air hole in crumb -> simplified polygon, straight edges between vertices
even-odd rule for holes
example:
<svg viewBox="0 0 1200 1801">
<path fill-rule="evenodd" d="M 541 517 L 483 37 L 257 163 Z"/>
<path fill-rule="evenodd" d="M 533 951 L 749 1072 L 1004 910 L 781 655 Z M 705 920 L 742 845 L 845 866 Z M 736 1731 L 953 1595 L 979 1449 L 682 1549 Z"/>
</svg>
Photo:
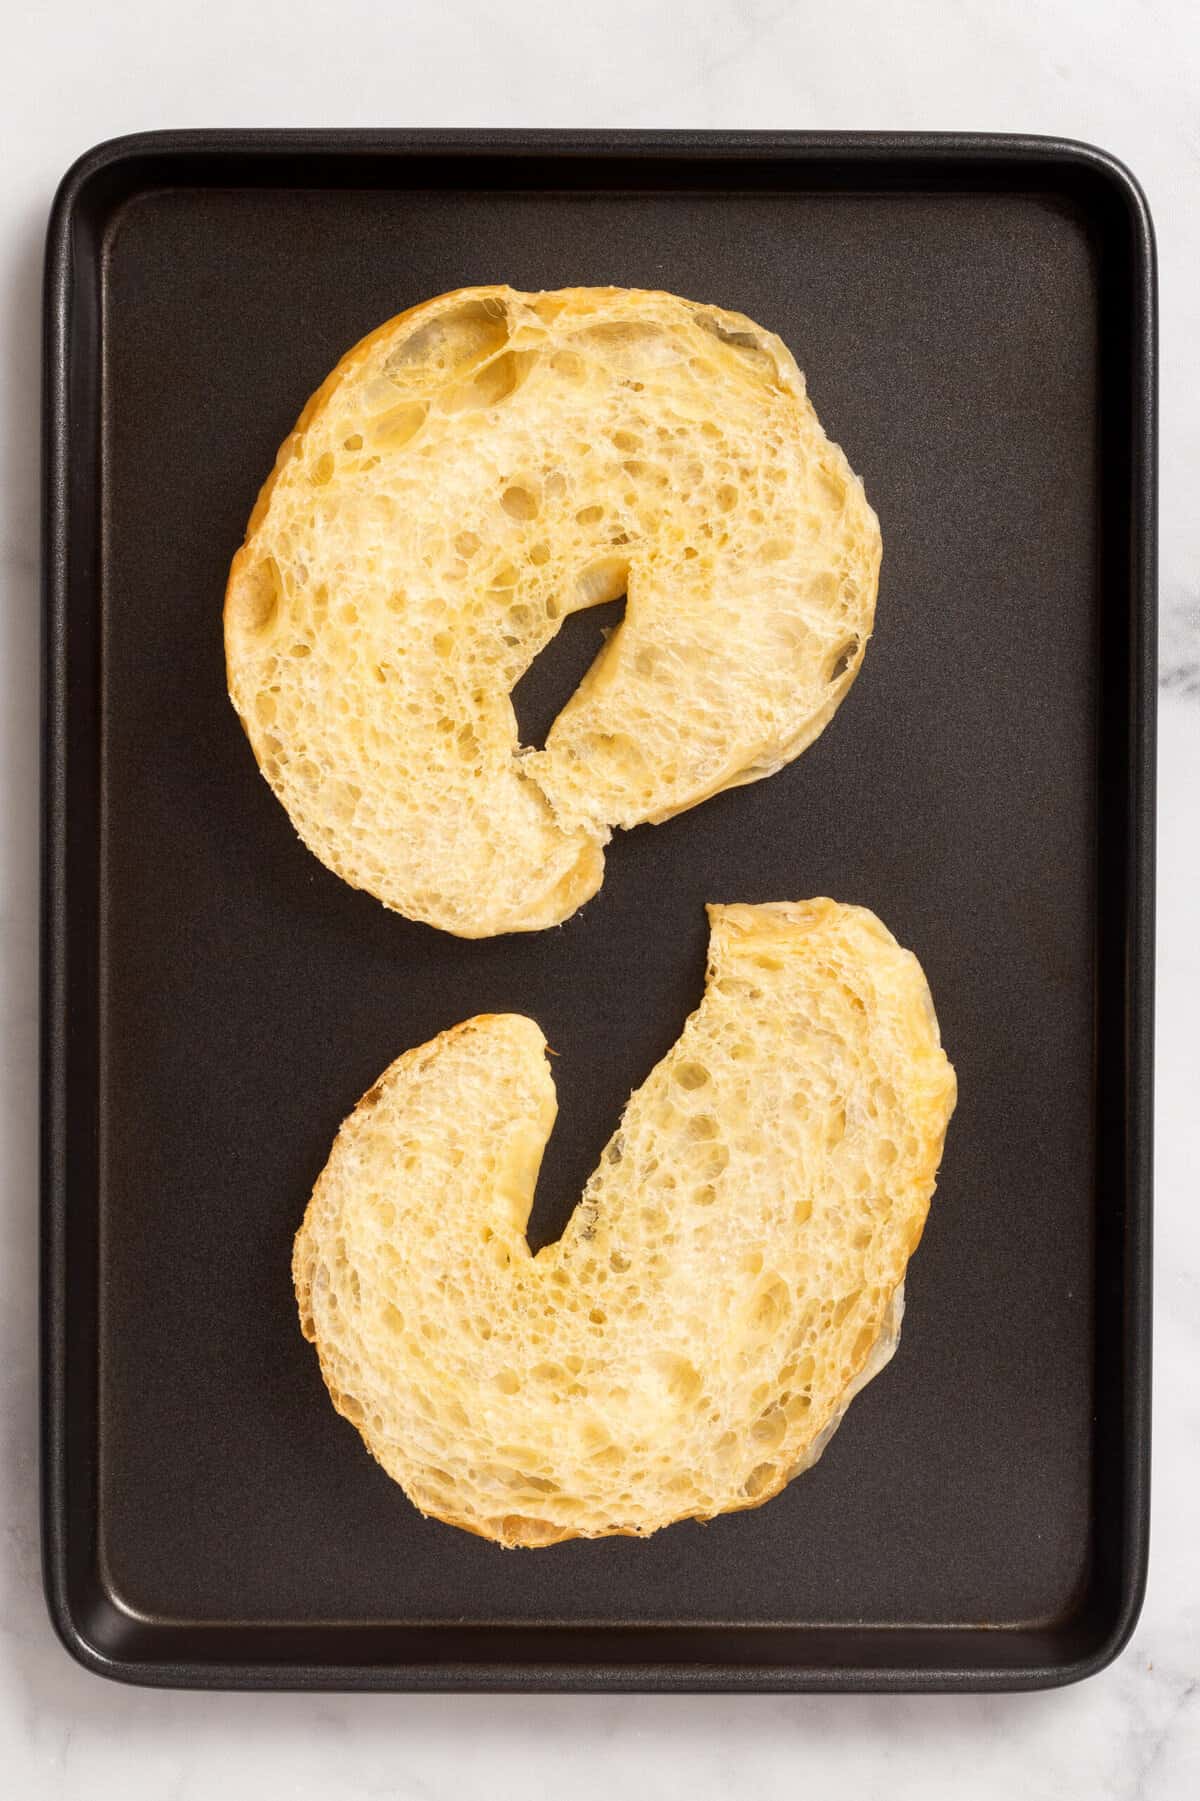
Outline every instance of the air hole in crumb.
<svg viewBox="0 0 1200 1801">
<path fill-rule="evenodd" d="M 752 1331 L 767 1339 L 780 1327 L 789 1309 L 789 1295 L 787 1287 L 780 1278 L 776 1278 L 767 1284 L 755 1298 L 750 1314 L 749 1324 Z"/>
<path fill-rule="evenodd" d="M 834 1308 L 832 1322 L 835 1327 L 841 1326 L 847 1317 L 857 1306 L 860 1300 L 862 1291 L 857 1289 L 850 1294 L 841 1297 Z"/>
<path fill-rule="evenodd" d="M 450 413 L 481 410 L 500 404 L 516 390 L 529 370 L 530 354 L 507 351 L 487 364 L 468 380 L 446 389 L 441 398 L 442 409 Z"/>
<path fill-rule="evenodd" d="M 693 1061 L 677 1064 L 674 1073 L 674 1080 L 682 1088 L 689 1091 L 695 1090 L 703 1086 L 710 1080 L 709 1073 L 703 1065 Z"/>
<path fill-rule="evenodd" d="M 506 489 L 501 497 L 501 506 L 513 518 L 524 521 L 534 518 L 538 511 L 538 502 L 534 494 L 528 489 L 518 484 Z"/>
<path fill-rule="evenodd" d="M 781 1444 L 787 1429 L 787 1417 L 782 1407 L 778 1406 L 762 1413 L 751 1429 L 751 1435 L 756 1442 L 769 1450 L 774 1450 Z"/>
<path fill-rule="evenodd" d="M 723 1173 L 729 1162 L 729 1151 L 725 1145 L 711 1142 L 706 1144 L 697 1160 L 696 1173 L 704 1179 L 714 1180 Z"/>
<path fill-rule="evenodd" d="M 749 1498 L 756 1498 L 779 1476 L 775 1464 L 763 1463 L 753 1469 L 743 1485 L 743 1493 Z"/>
<path fill-rule="evenodd" d="M 427 407 L 421 403 L 406 402 L 390 409 L 373 422 L 372 429 L 372 442 L 376 448 L 393 452 L 399 450 L 409 443 L 423 424 L 427 413 Z"/>
<path fill-rule="evenodd" d="M 441 311 L 417 324 L 397 347 L 391 350 L 382 363 L 386 375 L 401 385 L 414 380 L 422 385 L 433 385 L 465 370 L 501 350 L 508 338 L 507 316 L 503 302 L 489 297 L 450 304 Z"/>
<path fill-rule="evenodd" d="M 235 611 L 247 629 L 256 632 L 265 632 L 274 621 L 278 609 L 282 586 L 278 566 L 273 558 L 265 557 L 243 575 L 234 592 Z"/>
<path fill-rule="evenodd" d="M 689 1360 L 675 1353 L 659 1352 L 652 1355 L 651 1364 L 665 1387 L 669 1399 L 677 1403 L 694 1403 L 701 1392 L 702 1382 L 699 1372 Z"/>
</svg>

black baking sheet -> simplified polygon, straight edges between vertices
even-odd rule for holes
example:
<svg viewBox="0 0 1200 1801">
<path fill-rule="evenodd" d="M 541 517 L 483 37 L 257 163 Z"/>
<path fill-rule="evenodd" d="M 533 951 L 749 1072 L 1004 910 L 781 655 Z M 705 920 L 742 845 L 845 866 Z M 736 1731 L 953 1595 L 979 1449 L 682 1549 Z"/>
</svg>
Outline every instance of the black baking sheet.
<svg viewBox="0 0 1200 1801">
<path fill-rule="evenodd" d="M 1153 569 L 1153 266 L 1149 222 L 1135 185 L 1103 154 L 1040 140 L 672 135 L 209 134 L 128 139 L 92 152 L 67 177 L 52 216 L 47 282 L 47 659 L 44 1193 L 45 1563 L 51 1614 L 73 1654 L 102 1673 L 159 1684 L 346 1687 L 943 1688 L 1049 1685 L 1100 1667 L 1132 1629 L 1143 1583 L 1147 1510 Z M 606 283 L 667 289 L 749 313 L 794 349 L 823 422 L 864 478 L 886 546 L 875 636 L 856 686 L 817 745 L 777 776 L 615 841 L 601 893 L 560 930 L 468 944 L 391 915 L 313 860 L 261 779 L 225 693 L 220 621 L 224 577 L 258 487 L 309 392 L 357 337 L 423 296 L 492 280 L 527 289 Z M 674 1040 L 703 983 L 706 903 L 821 895 L 869 904 L 925 965 L 961 1093 L 894 1363 L 856 1402 L 820 1464 L 763 1509 L 657 1534 L 514 1554 L 420 1517 L 329 1406 L 291 1299 L 289 1244 L 339 1121 L 394 1055 L 477 1011 L 529 1012 L 555 1047 L 560 1112 L 538 1189 L 531 1237 L 557 1235 L 629 1093 Z M 522 690 L 532 718 L 587 651 L 585 618 Z"/>
</svg>

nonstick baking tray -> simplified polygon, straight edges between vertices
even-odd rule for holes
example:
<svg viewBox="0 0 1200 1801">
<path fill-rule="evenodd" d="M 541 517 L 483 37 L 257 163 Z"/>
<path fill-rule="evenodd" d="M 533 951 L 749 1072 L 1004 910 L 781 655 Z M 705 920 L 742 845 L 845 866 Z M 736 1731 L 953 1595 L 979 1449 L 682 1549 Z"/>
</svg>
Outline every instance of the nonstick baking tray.
<svg viewBox="0 0 1200 1801">
<path fill-rule="evenodd" d="M 50 224 L 47 293 L 43 1319 L 45 1573 L 51 1613 L 67 1648 L 93 1671 L 155 1685 L 364 1688 L 971 1689 L 1047 1686 L 1090 1673 L 1120 1650 L 1137 1616 L 1146 1564 L 1149 1411 L 1155 360 L 1152 228 L 1134 181 L 1106 155 L 1077 145 L 1025 139 L 690 134 L 193 134 L 128 138 L 90 152 L 65 178 Z M 777 776 L 615 841 L 601 893 L 560 930 L 467 944 L 392 915 L 317 864 L 262 781 L 225 693 L 220 615 L 226 567 L 279 441 L 341 351 L 386 317 L 440 290 L 485 282 L 659 286 L 747 312 L 794 348 L 823 421 L 865 479 L 886 543 L 876 635 L 855 688 L 816 746 Z M 894 1363 L 856 1402 L 820 1464 L 763 1509 L 656 1534 L 516 1554 L 420 1517 L 329 1406 L 291 1299 L 289 1244 L 338 1123 L 393 1056 L 476 1011 L 527 1011 L 554 1044 L 561 1111 L 537 1193 L 532 1238 L 556 1236 L 621 1109 L 700 997 L 709 902 L 825 894 L 872 906 L 927 969 L 961 1093 Z M 599 642 L 587 614 L 539 662 L 518 698 L 527 733 L 554 711 Z"/>
</svg>

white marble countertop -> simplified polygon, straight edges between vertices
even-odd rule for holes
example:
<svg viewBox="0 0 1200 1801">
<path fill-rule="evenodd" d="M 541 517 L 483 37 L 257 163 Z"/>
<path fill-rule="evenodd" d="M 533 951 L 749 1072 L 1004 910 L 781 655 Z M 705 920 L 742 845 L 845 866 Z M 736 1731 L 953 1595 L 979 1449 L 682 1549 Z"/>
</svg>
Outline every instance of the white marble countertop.
<svg viewBox="0 0 1200 1801">
<path fill-rule="evenodd" d="M 973 1796 L 1180 1798 L 1200 1793 L 1200 1387 L 1200 1216 L 1194 1202 L 1200 1155 L 1200 940 L 1195 929 L 1200 833 L 1200 19 L 1192 0 L 846 0 L 820 7 L 797 0 L 618 0 L 581 10 L 544 0 L 505 10 L 474 0 L 408 8 L 394 1 L 126 0 L 116 6 L 59 1 L 7 11 L 0 29 L 0 105 L 6 128 L 0 194 L 0 1222 L 0 1789 L 16 1798 L 255 1798 L 268 1795 L 450 1799 L 530 1794 L 782 1797 L 808 1787 L 897 1800 Z M 36 1039 L 39 282 L 45 214 L 58 177 L 81 149 L 112 135 L 150 127 L 418 124 L 954 129 L 1040 132 L 1092 140 L 1123 157 L 1144 184 L 1157 222 L 1162 299 L 1162 572 L 1156 1385 L 1152 1567 L 1146 1608 L 1131 1646 L 1110 1670 L 1077 1688 L 1040 1695 L 942 1698 L 373 1697 L 168 1694 L 115 1688 L 73 1666 L 52 1636 L 39 1589 L 36 1482 Z"/>
</svg>

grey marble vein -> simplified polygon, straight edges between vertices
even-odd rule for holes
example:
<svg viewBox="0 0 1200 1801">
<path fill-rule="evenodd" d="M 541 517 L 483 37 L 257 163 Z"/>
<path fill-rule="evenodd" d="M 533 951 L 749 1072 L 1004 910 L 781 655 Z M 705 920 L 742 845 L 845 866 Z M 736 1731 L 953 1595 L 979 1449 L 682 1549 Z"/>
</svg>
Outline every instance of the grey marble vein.
<svg viewBox="0 0 1200 1801">
<path fill-rule="evenodd" d="M 1160 606 L 1159 684 L 1165 692 L 1182 696 L 1190 700 L 1200 700 L 1200 584 L 1190 589 L 1177 589 L 1163 596 Z"/>
</svg>

